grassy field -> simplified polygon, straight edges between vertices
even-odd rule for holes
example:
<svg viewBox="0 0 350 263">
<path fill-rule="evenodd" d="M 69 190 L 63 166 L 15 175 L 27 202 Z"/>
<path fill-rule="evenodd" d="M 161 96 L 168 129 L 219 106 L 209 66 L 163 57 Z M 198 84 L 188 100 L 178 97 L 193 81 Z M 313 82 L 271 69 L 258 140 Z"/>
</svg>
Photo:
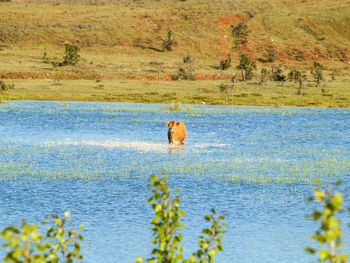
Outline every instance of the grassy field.
<svg viewBox="0 0 350 263">
<path fill-rule="evenodd" d="M 287 74 L 290 69 L 308 70 L 315 61 L 322 63 L 328 72 L 335 69 L 340 77 L 327 84 L 328 93 L 322 96 L 318 88 L 313 88 L 313 83 L 309 83 L 302 96 L 295 96 L 295 89 L 288 84 L 268 82 L 262 88 L 255 85 L 259 77 L 259 70 L 251 83 L 239 83 L 235 91 L 233 104 L 264 105 L 285 105 L 349 107 L 348 74 L 350 67 L 350 6 L 348 0 L 312 0 L 308 1 L 290 0 L 238 0 L 136 1 L 127 0 L 115 1 L 75 0 L 74 2 L 61 0 L 14 0 L 9 3 L 0 3 L 0 15 L 2 19 L 0 25 L 0 78 L 12 78 L 16 88 L 3 95 L 3 99 L 40 99 L 163 102 L 180 101 L 184 103 L 197 103 L 224 104 L 228 96 L 219 92 L 217 86 L 226 80 L 164 82 L 128 81 L 128 78 L 168 78 L 179 71 L 180 67 L 189 68 L 197 78 L 210 79 L 218 75 L 228 78 L 235 72 L 239 74 L 235 68 L 241 53 L 249 54 L 257 63 L 259 69 L 284 64 Z M 77 65 L 54 68 L 50 63 L 43 63 L 44 50 L 49 61 L 62 61 L 64 54 L 64 42 L 79 45 L 81 59 Z M 241 23 L 247 25 L 248 36 L 244 44 L 236 46 L 231 29 Z M 162 43 L 170 29 L 173 33 L 175 41 L 172 51 L 162 53 Z M 232 58 L 232 66 L 227 70 L 219 70 L 215 67 L 229 54 Z M 183 58 L 188 55 L 195 59 L 191 65 L 184 65 Z M 270 52 L 274 53 L 273 62 L 267 62 Z M 97 79 L 101 79 L 103 83 L 93 83 Z"/>
<path fill-rule="evenodd" d="M 203 102 L 207 104 L 228 105 L 268 105 L 277 107 L 282 106 L 345 107 L 350 107 L 350 82 L 349 78 L 345 79 L 340 78 L 332 82 L 328 82 L 325 94 L 321 92 L 322 87 L 315 87 L 313 82 L 306 83 L 305 87 L 302 95 L 297 95 L 297 87 L 290 82 L 284 82 L 280 83 L 272 82 L 268 82 L 259 87 L 254 81 L 246 82 L 238 82 L 233 90 L 233 93 L 221 93 L 218 86 L 222 83 L 230 84 L 230 80 L 164 81 L 124 80 L 104 80 L 100 81 L 92 80 L 52 80 L 48 79 L 44 80 L 39 79 L 33 80 L 12 80 L 8 82 L 15 84 L 15 89 L 8 90 L 2 97 L 7 100 L 51 100 L 74 101 L 111 101 L 157 103 L 174 104 L 200 104 Z"/>
</svg>

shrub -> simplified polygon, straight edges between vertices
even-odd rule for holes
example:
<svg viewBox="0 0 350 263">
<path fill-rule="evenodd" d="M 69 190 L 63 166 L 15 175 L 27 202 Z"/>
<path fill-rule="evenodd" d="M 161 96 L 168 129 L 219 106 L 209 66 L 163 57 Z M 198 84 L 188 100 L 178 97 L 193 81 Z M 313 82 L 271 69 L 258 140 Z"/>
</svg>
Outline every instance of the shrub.
<svg viewBox="0 0 350 263">
<path fill-rule="evenodd" d="M 225 59 L 221 60 L 219 66 L 218 65 L 217 69 L 224 70 L 229 69 L 227 68 L 231 67 L 231 55 L 229 54 L 227 58 L 228 59 Z"/>
<path fill-rule="evenodd" d="M 277 67 L 273 66 L 271 68 L 271 77 L 273 81 L 286 81 L 286 77 L 283 72 L 284 70 L 284 66 L 282 65 L 278 65 Z"/>
<path fill-rule="evenodd" d="M 262 67 L 260 74 L 260 76 L 258 84 L 261 86 L 262 86 L 265 81 L 266 83 L 266 81 L 268 78 L 268 73 L 267 69 L 263 68 Z"/>
<path fill-rule="evenodd" d="M 276 60 L 277 56 L 277 52 L 274 46 L 272 45 L 271 44 L 268 48 L 267 53 L 267 62 L 274 62 Z"/>
<path fill-rule="evenodd" d="M 301 77 L 301 72 L 297 70 L 293 69 L 295 70 L 291 70 L 288 74 L 288 80 L 292 82 L 294 82 L 298 81 Z"/>
<path fill-rule="evenodd" d="M 180 200 L 178 196 L 172 197 L 167 182 L 168 176 L 159 179 L 154 175 L 150 177 L 152 183 L 147 186 L 151 188 L 153 195 L 146 201 L 151 204 L 155 214 L 154 218 L 151 220 L 153 235 L 154 236 L 151 242 L 156 246 L 151 252 L 152 256 L 151 258 L 147 259 L 147 262 L 154 262 L 175 263 L 183 259 L 181 242 L 182 240 L 182 236 L 178 229 L 185 226 L 179 221 L 184 214 L 180 207 Z M 184 263 L 207 262 L 213 262 L 215 254 L 223 249 L 221 243 L 221 238 L 224 233 L 222 228 L 224 225 L 224 216 L 217 215 L 215 210 L 213 208 L 210 214 L 205 215 L 205 220 L 212 223 L 209 227 L 203 229 L 198 243 L 199 249 L 188 258 L 183 260 Z M 134 260 L 138 263 L 144 262 L 143 261 L 142 257 L 138 257 Z M 179 192 L 176 188 L 174 192 Z"/>
<path fill-rule="evenodd" d="M 14 89 L 14 84 L 7 84 L 2 80 L 0 80 L 0 93 L 2 93 L 10 89 Z"/>
<path fill-rule="evenodd" d="M 42 56 L 43 63 L 47 63 L 46 64 L 50 63 L 50 61 L 48 57 L 47 56 L 47 52 L 45 48 L 43 52 L 43 58 Z"/>
<path fill-rule="evenodd" d="M 178 70 L 177 74 L 171 75 L 171 79 L 174 80 L 181 80 L 179 79 L 188 80 L 195 80 L 193 73 L 191 69 L 186 69 L 182 67 L 179 67 Z"/>
<path fill-rule="evenodd" d="M 314 80 L 316 83 L 316 85 L 314 86 L 318 87 L 323 79 L 323 67 L 320 63 L 316 62 L 314 62 L 314 64 L 312 68 L 311 69 L 311 74 L 313 75 L 314 79 Z"/>
<path fill-rule="evenodd" d="M 305 72 L 301 72 L 299 76 L 298 81 L 299 85 L 298 86 L 297 95 L 302 95 L 302 92 L 304 87 L 304 83 L 307 79 L 307 76 Z"/>
<path fill-rule="evenodd" d="M 65 46 L 65 55 L 63 58 L 63 62 L 62 64 L 63 66 L 68 65 L 75 65 L 79 62 L 80 56 L 78 53 L 80 49 L 79 47 L 73 44 L 66 43 Z"/>
<path fill-rule="evenodd" d="M 192 63 L 196 60 L 190 55 L 188 55 L 183 58 L 183 63 L 187 64 Z"/>
<path fill-rule="evenodd" d="M 162 43 L 163 51 L 170 51 L 172 50 L 172 46 L 177 42 L 173 39 L 173 32 L 170 30 L 169 29 L 167 33 L 167 37 Z"/>
<path fill-rule="evenodd" d="M 11 0 L 0 0 L 0 2 L 11 2 Z"/>
<path fill-rule="evenodd" d="M 333 82 L 336 78 L 336 71 L 333 69 L 331 72 L 330 76 Z"/>
<path fill-rule="evenodd" d="M 340 227 L 341 221 L 336 217 L 342 208 L 342 194 L 339 192 L 332 192 L 331 190 L 325 191 L 318 187 L 314 187 L 313 192 L 313 196 L 308 198 L 308 201 L 316 201 L 322 205 L 321 211 L 315 208 L 312 214 L 308 215 L 308 218 L 320 223 L 320 226 L 316 233 L 311 236 L 311 238 L 319 243 L 319 250 L 312 247 L 306 247 L 306 252 L 313 254 L 317 252 L 319 261 L 321 262 L 338 263 L 343 263 L 347 262 L 347 254 L 339 252 L 343 243 L 342 231 Z M 340 183 L 335 184 L 339 185 Z"/>
<path fill-rule="evenodd" d="M 52 61 L 50 62 L 53 67 L 53 70 L 57 70 L 55 69 L 59 68 L 57 67 L 61 65 L 62 67 L 62 63 L 57 61 Z"/>
<path fill-rule="evenodd" d="M 232 35 L 235 39 L 235 46 L 238 47 L 241 45 L 243 45 L 246 43 L 250 30 L 249 32 L 248 27 L 245 22 L 242 22 L 235 26 L 233 25 L 231 25 L 231 29 Z"/>
<path fill-rule="evenodd" d="M 251 57 L 245 54 L 241 54 L 240 57 L 240 61 L 238 65 L 235 67 L 240 70 L 241 70 L 242 78 L 243 82 L 245 80 L 249 80 L 253 78 L 253 71 L 256 70 L 256 65 L 255 61 L 252 60 Z"/>
</svg>

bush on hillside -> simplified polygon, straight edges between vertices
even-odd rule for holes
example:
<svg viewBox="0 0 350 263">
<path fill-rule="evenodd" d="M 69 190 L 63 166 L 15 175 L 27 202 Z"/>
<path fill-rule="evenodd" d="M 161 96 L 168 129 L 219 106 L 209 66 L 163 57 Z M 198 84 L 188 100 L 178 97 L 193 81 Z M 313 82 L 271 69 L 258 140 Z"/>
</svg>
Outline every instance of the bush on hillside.
<svg viewBox="0 0 350 263">
<path fill-rule="evenodd" d="M 314 62 L 313 67 L 311 69 L 311 74 L 313 75 L 315 83 L 316 83 L 315 86 L 318 87 L 321 83 L 321 82 L 323 79 L 323 66 L 319 63 L 318 62 Z"/>
<path fill-rule="evenodd" d="M 294 69 L 292 70 L 288 73 L 288 79 L 290 82 L 294 82 L 294 83 L 298 81 L 301 77 L 301 72 L 297 70 Z"/>
<path fill-rule="evenodd" d="M 232 35 L 235 39 L 234 43 L 236 47 L 238 47 L 245 44 L 247 42 L 248 36 L 250 32 L 248 29 L 248 27 L 245 22 L 243 22 L 236 25 L 231 25 L 231 29 Z"/>
<path fill-rule="evenodd" d="M 225 70 L 229 68 L 230 66 L 231 68 L 231 55 L 229 54 L 227 58 L 228 59 L 225 59 L 221 60 L 217 68 L 217 69 L 221 70 Z"/>
<path fill-rule="evenodd" d="M 306 72 L 302 71 L 302 73 L 301 71 L 299 75 L 298 73 L 298 78 L 297 80 L 299 85 L 298 86 L 297 95 L 301 95 L 303 94 L 304 84 L 304 83 L 307 79 L 307 77 Z"/>
<path fill-rule="evenodd" d="M 279 65 L 276 67 L 277 66 L 272 66 L 271 69 L 271 77 L 273 81 L 280 81 L 278 82 L 286 81 L 286 75 L 284 75 L 284 67 L 283 65 Z"/>
<path fill-rule="evenodd" d="M 254 70 L 256 70 L 256 64 L 249 55 L 245 54 L 241 54 L 239 63 L 236 67 L 236 69 L 241 70 L 242 81 L 243 80 L 250 80 L 252 79 L 254 74 Z"/>
<path fill-rule="evenodd" d="M 73 44 L 66 43 L 65 46 L 65 55 L 63 58 L 63 66 L 68 65 L 75 65 L 79 62 L 80 58 L 80 56 L 78 53 L 80 49 L 79 47 Z"/>
<path fill-rule="evenodd" d="M 278 53 L 276 49 L 273 45 L 269 45 L 271 46 L 268 46 L 267 53 L 267 62 L 271 62 L 270 63 L 275 61 L 277 57 Z"/>
<path fill-rule="evenodd" d="M 8 84 L 6 83 L 2 80 L 0 80 L 0 93 L 2 93 L 10 89 L 14 89 L 14 84 Z"/>
<path fill-rule="evenodd" d="M 171 75 L 171 79 L 174 80 L 195 80 L 194 73 L 193 75 L 193 70 L 189 69 L 186 69 L 182 67 L 179 67 L 178 70 L 179 71 L 175 74 Z"/>
<path fill-rule="evenodd" d="M 196 60 L 190 55 L 185 55 L 187 56 L 183 57 L 183 63 L 188 64 L 192 63 Z"/>
<path fill-rule="evenodd" d="M 173 32 L 170 30 L 169 29 L 167 33 L 167 37 L 162 43 L 163 51 L 172 51 L 173 46 L 176 42 L 173 37 Z"/>
<path fill-rule="evenodd" d="M 264 82 L 265 83 L 266 82 L 269 76 L 268 75 L 268 70 L 264 68 L 262 68 L 260 72 L 260 75 L 258 85 L 262 86 Z"/>
</svg>

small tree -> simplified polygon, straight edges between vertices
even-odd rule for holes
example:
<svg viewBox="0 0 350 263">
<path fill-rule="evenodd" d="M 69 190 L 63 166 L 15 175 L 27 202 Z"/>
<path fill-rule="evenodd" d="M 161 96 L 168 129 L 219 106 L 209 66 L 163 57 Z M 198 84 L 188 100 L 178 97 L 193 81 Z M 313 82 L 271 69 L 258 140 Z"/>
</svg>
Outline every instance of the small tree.
<svg viewBox="0 0 350 263">
<path fill-rule="evenodd" d="M 276 60 L 278 52 L 277 54 L 277 52 L 274 46 L 273 45 L 269 45 L 271 46 L 268 46 L 267 53 L 267 62 L 274 62 Z"/>
<path fill-rule="evenodd" d="M 339 252 L 343 242 L 343 238 L 341 228 L 340 229 L 341 221 L 336 217 L 342 208 L 342 194 L 339 192 L 334 192 L 330 190 L 326 191 L 321 189 L 318 187 L 314 187 L 313 192 L 313 196 L 308 198 L 308 201 L 315 201 L 321 204 L 322 208 L 321 210 L 315 209 L 312 214 L 308 215 L 308 218 L 320 223 L 320 226 L 316 233 L 311 236 L 312 239 L 318 242 L 321 247 L 317 252 L 316 248 L 308 247 L 305 250 L 309 253 L 314 254 L 318 252 L 318 258 L 320 262 L 339 263 L 347 263 L 347 254 Z M 340 183 L 335 184 L 339 185 Z"/>
<path fill-rule="evenodd" d="M 225 70 L 229 68 L 230 66 L 231 68 L 231 56 L 232 55 L 228 54 L 227 59 L 225 59 L 221 60 L 219 65 L 218 68 L 218 69 L 223 70 Z"/>
<path fill-rule="evenodd" d="M 297 95 L 302 95 L 304 86 L 304 82 L 308 79 L 307 78 L 306 72 L 302 71 L 304 72 L 300 72 L 300 74 L 298 78 L 298 86 Z"/>
<path fill-rule="evenodd" d="M 264 82 L 265 83 L 267 81 L 268 77 L 268 73 L 267 69 L 263 68 L 262 68 L 260 73 L 260 77 L 259 80 L 258 85 L 262 86 Z"/>
<path fill-rule="evenodd" d="M 50 61 L 47 55 L 47 51 L 45 48 L 43 52 L 43 58 L 42 56 L 43 63 L 47 63 L 46 64 L 50 63 Z"/>
<path fill-rule="evenodd" d="M 170 30 L 169 29 L 167 33 L 167 37 L 162 43 L 163 51 L 172 51 L 172 46 L 176 43 L 173 37 L 173 32 Z"/>
<path fill-rule="evenodd" d="M 291 70 L 288 74 L 288 79 L 289 81 L 294 83 L 298 81 L 299 80 L 301 76 L 301 72 L 297 70 L 293 69 L 295 70 Z"/>
<path fill-rule="evenodd" d="M 205 216 L 206 220 L 212 223 L 209 227 L 202 230 L 202 235 L 198 243 L 200 247 L 200 249 L 193 253 L 191 257 L 183 260 L 181 241 L 182 241 L 182 236 L 178 229 L 185 226 L 179 221 L 184 214 L 180 207 L 180 200 L 178 196 L 172 197 L 171 192 L 167 184 L 168 175 L 159 179 L 154 175 L 150 177 L 152 183 L 147 186 L 152 188 L 153 195 L 146 201 L 151 204 L 155 214 L 154 218 L 151 220 L 153 235 L 152 243 L 156 246 L 151 252 L 152 257 L 146 260 L 149 262 L 174 263 L 180 261 L 188 263 L 196 263 L 213 262 L 213 258 L 218 250 L 222 250 L 221 239 L 223 232 L 222 228 L 224 225 L 224 216 L 218 215 L 212 208 L 211 213 Z M 138 257 L 134 260 L 138 263 L 144 262 L 142 257 Z M 180 192 L 176 188 L 174 192 Z"/>
<path fill-rule="evenodd" d="M 247 41 L 249 33 L 248 27 L 245 22 L 243 22 L 236 25 L 231 25 L 231 29 L 232 35 L 235 39 L 234 43 L 236 47 L 238 47 L 245 44 Z"/>
<path fill-rule="evenodd" d="M 206 214 L 204 219 L 212 224 L 207 228 L 203 229 L 201 232 L 202 234 L 198 242 L 199 248 L 196 252 L 193 253 L 191 257 L 183 261 L 183 263 L 214 263 L 214 258 L 217 252 L 223 250 L 221 242 L 222 235 L 226 232 L 222 229 L 225 224 L 223 221 L 225 217 L 221 215 L 217 215 L 216 211 L 213 209 L 211 209 L 210 214 Z"/>
<path fill-rule="evenodd" d="M 4 93 L 6 91 L 10 89 L 14 89 L 14 84 L 7 84 L 2 80 L 0 80 L 0 93 Z"/>
<path fill-rule="evenodd" d="M 333 68 L 330 75 L 330 76 L 333 82 L 336 78 L 336 72 Z"/>
<path fill-rule="evenodd" d="M 63 57 L 63 61 L 64 60 L 62 64 L 63 66 L 68 65 L 75 65 L 79 62 L 80 58 L 80 56 L 78 53 L 80 49 L 79 47 L 73 44 L 66 43 L 65 46 L 65 56 Z"/>
<path fill-rule="evenodd" d="M 181 245 L 182 237 L 181 233 L 179 233 L 178 228 L 182 228 L 184 225 L 180 223 L 180 219 L 184 214 L 179 206 L 180 202 L 178 196 L 171 197 L 171 192 L 167 184 L 167 180 L 168 176 L 158 179 L 155 175 L 150 177 L 152 183 L 147 186 L 152 188 L 153 196 L 146 201 L 151 204 L 155 213 L 155 217 L 151 220 L 153 235 L 152 243 L 158 246 L 152 250 L 153 257 L 147 260 L 150 262 L 155 261 L 167 263 L 167 262 L 171 263 L 176 262 L 182 258 L 182 249 Z"/>
<path fill-rule="evenodd" d="M 240 56 L 240 60 L 239 65 L 236 66 L 237 69 L 242 71 L 241 72 L 242 80 L 248 80 L 252 79 L 253 75 L 253 71 L 256 70 L 256 63 L 249 56 L 245 54 L 241 54 Z"/>
<path fill-rule="evenodd" d="M 187 56 L 183 57 L 183 63 L 185 64 L 189 64 L 194 63 L 195 59 L 190 55 L 185 55 Z"/>
<path fill-rule="evenodd" d="M 316 62 L 314 62 L 314 64 L 312 68 L 311 69 L 311 74 L 313 75 L 314 79 L 315 83 L 316 82 L 315 86 L 318 87 L 321 83 L 321 82 L 323 79 L 323 67 L 320 63 Z"/>
<path fill-rule="evenodd" d="M 271 69 L 271 77 L 273 81 L 286 81 L 286 77 L 283 73 L 284 69 L 284 66 L 283 65 L 279 65 L 276 67 L 277 66 L 272 66 Z"/>
</svg>

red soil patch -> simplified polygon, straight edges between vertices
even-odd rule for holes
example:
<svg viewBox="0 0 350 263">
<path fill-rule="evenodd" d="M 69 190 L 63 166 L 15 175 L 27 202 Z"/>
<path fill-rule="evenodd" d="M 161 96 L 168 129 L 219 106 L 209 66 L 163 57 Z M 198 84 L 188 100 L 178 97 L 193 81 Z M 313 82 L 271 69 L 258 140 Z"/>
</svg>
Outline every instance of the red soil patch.
<svg viewBox="0 0 350 263">
<path fill-rule="evenodd" d="M 41 73 L 21 72 L 8 72 L 10 73 L 5 73 L 0 75 L 0 79 L 54 79 L 75 80 L 83 79 L 94 80 L 106 80 L 110 79 L 110 78 L 96 74 L 90 73 L 71 73 L 67 72 L 53 73 Z"/>
<path fill-rule="evenodd" d="M 218 19 L 217 25 L 231 25 L 233 21 L 233 19 L 229 17 L 225 17 L 223 18 L 219 20 Z"/>
<path fill-rule="evenodd" d="M 127 77 L 128 80 L 140 80 L 157 81 L 172 81 L 171 76 L 163 76 L 159 77 L 149 76 L 138 76 L 134 77 Z M 196 75 L 195 74 L 194 79 L 199 80 L 207 80 L 224 79 L 228 79 L 232 76 L 225 74 L 216 74 L 212 75 Z"/>
<path fill-rule="evenodd" d="M 235 18 L 240 20 L 244 18 L 244 15 L 242 14 L 237 14 L 236 13 Z"/>
<path fill-rule="evenodd" d="M 172 76 L 153 77 L 155 76 L 137 76 L 135 77 L 127 77 L 128 80 L 143 80 L 158 81 L 162 80 L 164 81 L 168 81 L 172 80 L 171 77 Z"/>
</svg>

